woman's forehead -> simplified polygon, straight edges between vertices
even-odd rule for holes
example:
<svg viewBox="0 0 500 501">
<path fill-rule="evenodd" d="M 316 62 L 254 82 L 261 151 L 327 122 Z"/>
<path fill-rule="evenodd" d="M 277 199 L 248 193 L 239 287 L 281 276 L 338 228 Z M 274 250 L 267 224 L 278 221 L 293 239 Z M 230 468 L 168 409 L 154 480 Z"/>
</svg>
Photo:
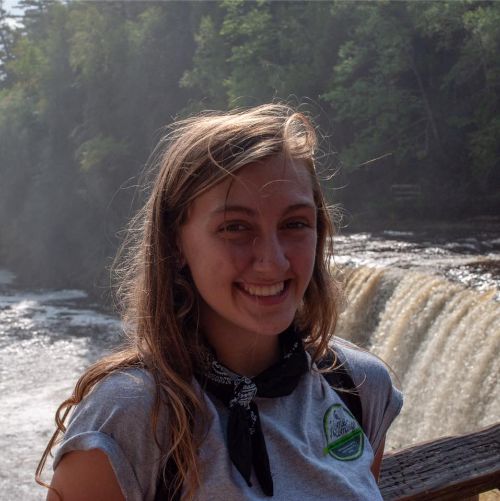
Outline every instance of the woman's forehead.
<svg viewBox="0 0 500 501">
<path fill-rule="evenodd" d="M 233 176 L 229 176 L 215 187 L 214 195 L 224 196 L 226 202 L 231 203 L 236 200 L 241 199 L 264 198 L 290 196 L 313 197 L 313 192 L 311 175 L 304 160 L 285 160 L 279 157 L 273 158 L 249 164 L 243 167 Z"/>
<path fill-rule="evenodd" d="M 303 160 L 284 160 L 278 156 L 265 160 L 245 165 L 233 175 L 229 175 L 219 183 L 208 189 L 195 198 L 189 206 L 187 216 L 189 221 L 194 217 L 199 220 L 205 220 L 210 219 L 218 214 L 224 214 L 236 208 L 241 213 L 247 209 L 248 215 L 259 213 L 263 210 L 281 213 L 293 206 L 310 206 L 312 210 L 316 208 L 312 178 L 308 164 Z"/>
</svg>

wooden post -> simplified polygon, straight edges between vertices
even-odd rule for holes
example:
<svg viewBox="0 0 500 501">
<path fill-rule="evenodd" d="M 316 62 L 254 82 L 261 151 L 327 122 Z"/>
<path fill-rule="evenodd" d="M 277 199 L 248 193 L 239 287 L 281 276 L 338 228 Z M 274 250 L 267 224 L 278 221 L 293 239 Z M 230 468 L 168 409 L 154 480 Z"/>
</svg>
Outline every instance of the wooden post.
<svg viewBox="0 0 500 501">
<path fill-rule="evenodd" d="M 383 497 L 385 501 L 463 500 L 484 492 L 500 487 L 500 423 L 477 432 L 461 436 L 449 437 L 417 445 L 392 454 L 385 455 L 383 460 L 379 485 Z"/>
</svg>

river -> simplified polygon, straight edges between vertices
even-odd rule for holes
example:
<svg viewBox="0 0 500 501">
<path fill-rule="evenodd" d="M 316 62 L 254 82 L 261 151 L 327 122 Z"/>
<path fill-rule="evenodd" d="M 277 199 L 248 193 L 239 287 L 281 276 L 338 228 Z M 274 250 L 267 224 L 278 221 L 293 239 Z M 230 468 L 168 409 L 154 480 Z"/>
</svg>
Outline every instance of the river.
<svg viewBox="0 0 500 501">
<path fill-rule="evenodd" d="M 338 325 L 338 334 L 369 348 L 384 359 L 396 373 L 405 394 L 405 407 L 388 436 L 388 449 L 394 449 L 440 436 L 471 431 L 500 420 L 500 295 L 500 231 L 478 231 L 470 229 L 453 233 L 385 231 L 377 234 L 360 233 L 336 237 L 336 263 L 345 282 L 345 310 Z M 53 414 L 58 404 L 67 397 L 82 370 L 119 341 L 119 321 L 90 300 L 84 292 L 79 290 L 37 291 L 21 290 L 16 284 L 15 275 L 0 269 L 0 448 L 0 490 L 2 499 L 21 500 L 44 499 L 45 490 L 34 483 L 33 476 L 39 458 L 54 428 Z M 45 476 L 49 478 L 50 464 Z"/>
</svg>

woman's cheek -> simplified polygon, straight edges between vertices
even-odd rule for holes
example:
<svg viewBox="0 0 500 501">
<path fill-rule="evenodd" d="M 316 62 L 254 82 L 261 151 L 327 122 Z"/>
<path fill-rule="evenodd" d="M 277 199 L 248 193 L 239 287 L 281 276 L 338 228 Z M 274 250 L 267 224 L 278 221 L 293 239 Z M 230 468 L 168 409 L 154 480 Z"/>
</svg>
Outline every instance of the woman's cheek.
<svg viewBox="0 0 500 501">
<path fill-rule="evenodd" d="M 313 266 L 314 264 L 316 252 L 317 239 L 315 233 L 307 236 L 300 239 L 294 239 L 290 241 L 287 246 L 288 250 L 287 254 L 295 261 L 299 261 L 304 264 L 309 263 Z"/>
<path fill-rule="evenodd" d="M 251 265 L 253 252 L 252 251 L 252 245 L 249 243 L 230 241 L 225 241 L 220 255 L 224 256 L 224 262 L 228 265 L 239 271 L 242 271 Z"/>
</svg>

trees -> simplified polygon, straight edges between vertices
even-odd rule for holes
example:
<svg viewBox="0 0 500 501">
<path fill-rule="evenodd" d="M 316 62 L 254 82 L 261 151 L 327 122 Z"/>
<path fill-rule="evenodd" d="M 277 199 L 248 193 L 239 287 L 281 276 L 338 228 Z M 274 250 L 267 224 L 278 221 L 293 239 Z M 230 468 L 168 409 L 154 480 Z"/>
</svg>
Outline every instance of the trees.
<svg viewBox="0 0 500 501">
<path fill-rule="evenodd" d="M 35 284 L 51 281 L 53 285 L 88 285 L 100 280 L 107 257 L 115 252 L 117 241 L 115 235 L 129 217 L 132 193 L 121 189 L 139 175 L 158 129 L 169 121 L 187 101 L 186 91 L 179 89 L 178 82 L 191 59 L 193 47 L 192 35 L 183 29 L 191 20 L 191 6 L 184 4 L 160 5 L 112 3 L 84 3 L 64 4 L 42 0 L 29 0 L 24 22 L 14 34 L 17 38 L 9 57 L 5 53 L 2 58 L 6 74 L 0 97 L 0 174 L 6 181 L 0 189 L 0 223 L 3 244 L 1 258 L 5 264 L 19 270 Z"/>
<path fill-rule="evenodd" d="M 285 99 L 292 97 L 298 100 L 306 99 L 317 104 L 330 75 L 329 66 L 333 65 L 345 28 L 340 20 L 331 15 L 330 2 L 246 2 L 242 0 L 224 0 L 204 15 L 195 39 L 197 46 L 192 67 L 183 77 L 183 84 L 198 92 L 204 103 L 217 106 L 252 105 L 278 98 Z"/>
<path fill-rule="evenodd" d="M 439 10 L 434 3 L 420 13 L 413 9 L 418 25 L 424 36 L 435 43 L 438 52 L 451 61 L 441 79 L 441 92 L 449 104 L 446 123 L 455 139 L 454 143 L 464 142 L 467 152 L 464 159 L 464 168 L 469 172 L 477 190 L 484 193 L 491 183 L 498 185 L 498 176 L 500 152 L 500 134 L 498 112 L 500 105 L 500 66 L 498 60 L 498 54 L 500 50 L 500 4 L 496 2 L 456 2 L 448 1 L 442 3 Z"/>
<path fill-rule="evenodd" d="M 8 75 L 6 68 L 6 64 L 13 59 L 13 49 L 15 42 L 15 34 L 14 21 L 3 7 L 3 0 L 0 0 L 0 88 L 9 86 Z"/>
<path fill-rule="evenodd" d="M 452 216 L 468 212 L 470 200 L 484 197 L 490 189 L 486 187 L 498 169 L 498 124 L 495 111 L 498 107 L 498 62 L 492 54 L 498 53 L 498 4 L 494 2 L 444 1 L 420 3 L 381 2 L 349 4 L 349 15 L 354 28 L 339 50 L 339 61 L 334 68 L 331 87 L 323 96 L 332 104 L 335 120 L 342 131 L 341 146 L 343 160 L 347 169 L 355 169 L 373 159 L 381 158 L 371 166 L 380 170 L 382 182 L 411 182 L 421 184 L 427 197 L 423 202 L 429 214 L 438 207 Z M 348 6 L 338 2 L 333 8 L 342 15 Z"/>
</svg>

